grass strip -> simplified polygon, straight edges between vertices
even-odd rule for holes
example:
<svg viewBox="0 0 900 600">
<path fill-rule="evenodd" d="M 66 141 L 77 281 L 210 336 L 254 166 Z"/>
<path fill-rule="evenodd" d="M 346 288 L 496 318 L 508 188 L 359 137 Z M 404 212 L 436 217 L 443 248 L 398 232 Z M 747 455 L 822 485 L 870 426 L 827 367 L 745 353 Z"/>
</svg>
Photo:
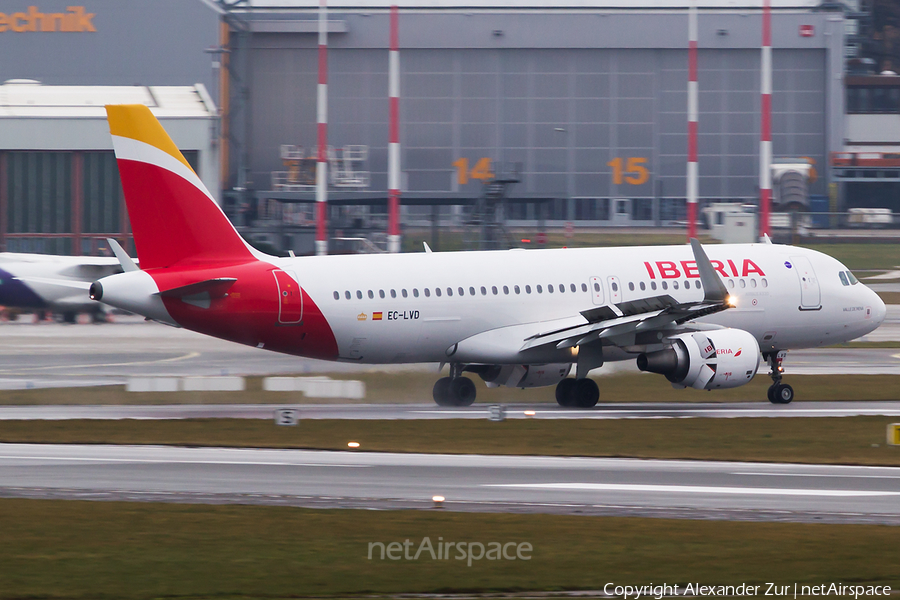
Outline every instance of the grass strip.
<svg viewBox="0 0 900 600">
<path fill-rule="evenodd" d="M 0 598 L 116 599 L 185 598 L 268 598 L 377 593 L 529 590 L 600 589 L 608 582 L 631 584 L 701 582 L 705 584 L 861 582 L 900 585 L 900 551 L 896 543 L 896 526 L 683 521 L 657 519 L 403 511 L 312 510 L 295 508 L 0 499 L 0 582 Z M 369 542 L 414 542 L 413 555 L 423 538 L 457 542 L 527 542 L 532 545 L 531 560 L 476 560 L 434 560 L 425 552 L 416 560 L 381 560 L 378 549 L 368 560 Z"/>
<path fill-rule="evenodd" d="M 613 457 L 881 465 L 900 466 L 900 447 L 886 445 L 886 424 L 900 420 L 896 417 L 847 417 L 843 418 L 791 418 L 568 420 L 508 420 L 498 423 L 485 420 L 358 421 L 350 420 L 302 420 L 294 427 L 277 426 L 271 421 L 235 419 L 125 420 L 0 421 L 0 442 L 15 443 L 162 444 L 170 445 L 347 450 L 348 441 L 359 442 L 361 451 Z"/>
<path fill-rule="evenodd" d="M 0 405 L 185 404 L 302 404 L 347 403 L 356 401 L 310 398 L 298 393 L 264 392 L 260 377 L 248 377 L 246 392 L 205 392 L 127 393 L 123 386 L 105 386 L 89 388 L 62 388 L 19 390 L 0 390 Z M 628 373 L 597 377 L 601 392 L 600 402 L 765 402 L 767 389 L 772 381 L 762 372 L 744 387 L 711 392 L 689 389 L 675 390 L 662 376 L 646 373 Z M 789 375 L 784 379 L 794 387 L 798 401 L 900 400 L 900 378 L 893 375 Z M 331 374 L 334 379 L 358 379 L 366 384 L 366 403 L 389 403 L 432 402 L 432 387 L 440 375 L 436 372 L 410 371 L 406 372 L 371 372 Z M 554 387 L 525 389 L 486 388 L 476 376 L 470 376 L 476 381 L 479 403 L 515 403 L 554 402 Z M 785 365 L 790 374 L 790 355 Z M 888 346 L 861 346 L 866 347 L 892 347 Z"/>
</svg>

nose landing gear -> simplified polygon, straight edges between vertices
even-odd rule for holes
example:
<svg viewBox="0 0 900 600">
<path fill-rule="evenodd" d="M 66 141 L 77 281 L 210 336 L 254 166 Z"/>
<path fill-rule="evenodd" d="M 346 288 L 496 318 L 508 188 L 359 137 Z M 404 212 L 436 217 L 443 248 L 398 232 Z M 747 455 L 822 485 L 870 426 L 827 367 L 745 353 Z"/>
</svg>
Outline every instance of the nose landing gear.
<svg viewBox="0 0 900 600">
<path fill-rule="evenodd" d="M 774 404 L 788 404 L 794 399 L 794 393 L 793 389 L 790 385 L 781 383 L 783 375 L 783 368 L 782 363 L 787 353 L 786 351 L 774 351 L 763 355 L 770 367 L 770 371 L 769 375 L 773 381 L 773 385 L 768 389 L 767 396 L 769 401 Z"/>
</svg>

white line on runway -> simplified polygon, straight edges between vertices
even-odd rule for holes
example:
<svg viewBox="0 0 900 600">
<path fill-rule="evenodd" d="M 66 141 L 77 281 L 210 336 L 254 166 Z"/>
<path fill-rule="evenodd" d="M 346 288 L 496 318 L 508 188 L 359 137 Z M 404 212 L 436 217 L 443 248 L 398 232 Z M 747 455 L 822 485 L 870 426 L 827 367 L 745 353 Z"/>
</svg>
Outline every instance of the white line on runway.
<svg viewBox="0 0 900 600">
<path fill-rule="evenodd" d="M 857 497 L 890 496 L 900 496 L 900 491 L 836 490 L 755 488 L 709 486 L 693 486 L 630 484 L 574 483 L 549 483 L 545 484 L 484 484 L 483 487 L 501 487 L 508 488 L 609 491 L 655 492 L 664 493 L 691 493 L 800 496 Z"/>
<path fill-rule="evenodd" d="M 301 463 L 284 462 L 243 461 L 189 460 L 153 459 L 107 458 L 77 457 L 41 456 L 28 456 L 0 455 L 0 460 L 37 460 L 83 462 L 143 463 L 162 464 L 211 464 L 244 466 L 242 465 L 280 466 L 325 467 L 369 468 L 374 465 L 356 464 Z"/>
<path fill-rule="evenodd" d="M 866 475 L 820 474 L 798 473 L 776 473 L 754 472 L 732 472 L 733 475 L 767 476 L 792 477 L 821 477 L 844 478 L 884 479 L 900 479 L 900 476 L 882 475 Z"/>
</svg>

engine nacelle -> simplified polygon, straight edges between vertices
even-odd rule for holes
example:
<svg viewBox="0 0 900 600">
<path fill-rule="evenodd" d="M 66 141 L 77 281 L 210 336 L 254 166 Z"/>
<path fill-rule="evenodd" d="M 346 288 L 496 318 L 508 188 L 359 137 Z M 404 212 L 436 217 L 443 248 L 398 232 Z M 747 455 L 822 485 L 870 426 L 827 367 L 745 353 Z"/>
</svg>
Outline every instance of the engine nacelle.
<svg viewBox="0 0 900 600">
<path fill-rule="evenodd" d="M 737 329 L 724 329 L 711 331 L 681 334 L 668 338 L 672 343 L 671 347 L 660 351 L 640 355 L 636 361 L 640 370 L 664 375 L 676 386 L 700 389 L 718 389 L 739 387 L 751 381 L 757 371 L 761 355 L 757 341 L 749 332 Z"/>
<path fill-rule="evenodd" d="M 555 385 L 569 374 L 571 367 L 571 363 L 563 363 L 559 364 L 531 365 L 509 365 L 469 366 L 466 370 L 473 371 L 479 374 L 489 387 L 496 387 L 503 386 L 517 388 L 529 388 Z"/>
</svg>

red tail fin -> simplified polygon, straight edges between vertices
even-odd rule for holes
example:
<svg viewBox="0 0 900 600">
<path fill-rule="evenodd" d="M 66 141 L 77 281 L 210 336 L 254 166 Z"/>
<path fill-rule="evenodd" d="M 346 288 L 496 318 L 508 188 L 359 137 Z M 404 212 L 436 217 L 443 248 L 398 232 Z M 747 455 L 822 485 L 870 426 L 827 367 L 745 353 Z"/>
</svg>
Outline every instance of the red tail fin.
<svg viewBox="0 0 900 600">
<path fill-rule="evenodd" d="M 254 260 L 254 256 L 161 125 L 145 105 L 109 105 L 106 109 L 136 247 L 142 269 L 165 267 L 245 262 Z"/>
</svg>

